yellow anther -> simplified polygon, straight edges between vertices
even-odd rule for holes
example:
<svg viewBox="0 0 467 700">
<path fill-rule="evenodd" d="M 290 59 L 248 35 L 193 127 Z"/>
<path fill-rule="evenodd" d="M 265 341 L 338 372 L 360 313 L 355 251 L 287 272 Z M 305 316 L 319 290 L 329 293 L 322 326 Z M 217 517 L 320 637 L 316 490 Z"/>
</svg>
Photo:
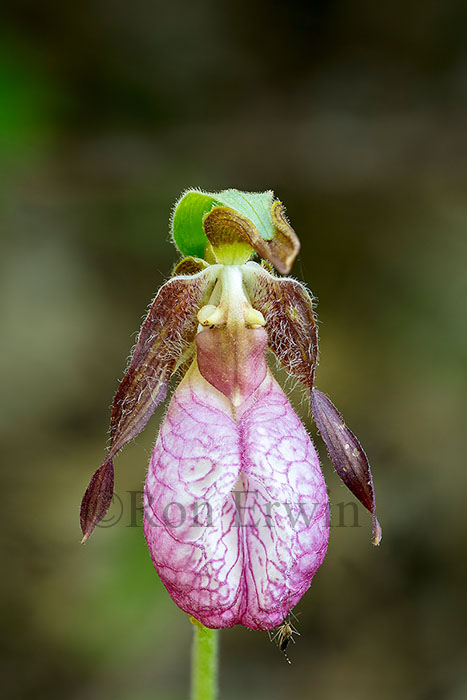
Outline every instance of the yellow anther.
<svg viewBox="0 0 467 700">
<path fill-rule="evenodd" d="M 202 307 L 198 313 L 197 316 L 199 322 L 202 326 L 206 326 L 218 325 L 225 322 L 225 314 L 222 308 L 209 304 Z"/>
<path fill-rule="evenodd" d="M 244 318 L 245 324 L 251 328 L 259 328 L 265 326 L 265 320 L 262 313 L 248 305 L 244 311 Z"/>
<path fill-rule="evenodd" d="M 226 325 L 230 331 L 235 328 L 239 329 L 243 327 L 257 329 L 265 326 L 265 319 L 261 312 L 253 308 L 245 293 L 243 286 L 241 272 L 239 266 L 224 266 L 220 277 L 221 287 L 220 298 L 217 305 L 210 303 L 202 307 L 196 315 L 201 326 L 205 327 Z M 219 294 L 211 296 L 211 302 L 219 298 Z"/>
</svg>

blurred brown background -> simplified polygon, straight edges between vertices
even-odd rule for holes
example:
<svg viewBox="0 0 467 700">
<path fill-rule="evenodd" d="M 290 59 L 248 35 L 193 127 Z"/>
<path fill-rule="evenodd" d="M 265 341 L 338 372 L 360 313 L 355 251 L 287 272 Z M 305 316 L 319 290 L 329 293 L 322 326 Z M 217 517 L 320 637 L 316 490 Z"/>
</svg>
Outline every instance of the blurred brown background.
<svg viewBox="0 0 467 700">
<path fill-rule="evenodd" d="M 466 697 L 466 521 L 467 202 L 466 197 L 467 15 L 465 2 L 294 1 L 275 5 L 262 1 L 182 2 L 95 0 L 72 4 L 30 0 L 6 0 L 0 34 L 1 308 L 2 568 L 0 599 L 3 619 L 0 695 L 10 699 L 178 700 L 187 697 L 191 625 L 165 593 L 152 567 L 141 529 L 132 525 L 131 492 L 140 491 L 162 408 L 139 438 L 116 460 L 118 501 L 106 523 L 80 548 L 79 503 L 87 482 L 104 455 L 110 404 L 145 308 L 177 258 L 167 236 L 172 204 L 185 187 L 275 189 L 303 243 L 294 271 L 318 296 L 322 355 L 316 384 L 331 396 L 370 454 L 384 538 L 378 551 L 370 545 L 370 516 L 359 508 L 359 527 L 339 527 L 335 508 L 328 558 L 297 610 L 301 637 L 290 651 L 291 667 L 264 634 L 237 628 L 222 633 L 221 698 L 460 700 Z M 352 500 L 332 472 L 321 441 L 317 440 L 333 503 Z M 306 407 L 301 407 L 304 422 L 311 429 Z"/>
</svg>

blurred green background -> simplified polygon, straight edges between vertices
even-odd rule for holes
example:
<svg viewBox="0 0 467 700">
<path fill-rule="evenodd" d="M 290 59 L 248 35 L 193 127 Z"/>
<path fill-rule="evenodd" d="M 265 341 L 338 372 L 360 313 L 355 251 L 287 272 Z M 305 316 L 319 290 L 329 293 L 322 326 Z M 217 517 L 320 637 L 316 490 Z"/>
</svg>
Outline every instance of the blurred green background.
<svg viewBox="0 0 467 700">
<path fill-rule="evenodd" d="M 0 36 L 1 400 L 2 477 L 1 508 L 3 646 L 0 694 L 9 699 L 177 700 L 187 697 L 191 629 L 187 618 L 170 600 L 151 565 L 140 526 L 132 527 L 131 493 L 141 490 L 162 407 L 144 432 L 117 460 L 116 502 L 106 523 L 80 548 L 79 503 L 89 479 L 105 452 L 110 403 L 147 305 L 177 258 L 167 236 L 171 205 L 184 188 L 276 190 L 303 244 L 293 273 L 306 281 L 319 300 L 321 359 L 316 385 L 330 394 L 371 457 L 383 537 L 379 550 L 370 545 L 370 516 L 359 508 L 359 527 L 340 527 L 335 505 L 329 553 L 308 594 L 297 607 L 301 635 L 290 651 L 290 667 L 266 635 L 241 628 L 221 632 L 221 697 L 409 700 L 460 700 L 467 697 L 466 590 L 466 475 L 465 452 L 467 375 L 467 142 L 467 10 L 465 2 L 290 1 L 276 6 L 261 0 L 182 2 L 5 0 Z M 335 478 L 319 438 L 317 442 L 333 504 L 353 499 Z M 293 394 L 306 426 L 313 431 L 306 406 Z"/>
</svg>

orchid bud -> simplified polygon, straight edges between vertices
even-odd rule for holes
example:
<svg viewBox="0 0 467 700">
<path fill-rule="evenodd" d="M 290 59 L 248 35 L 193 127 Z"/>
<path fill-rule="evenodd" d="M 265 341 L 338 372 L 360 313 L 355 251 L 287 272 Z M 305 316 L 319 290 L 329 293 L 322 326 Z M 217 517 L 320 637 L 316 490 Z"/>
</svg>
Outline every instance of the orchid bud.
<svg viewBox="0 0 467 700">
<path fill-rule="evenodd" d="M 118 451 L 143 429 L 157 406 L 165 399 L 171 375 L 178 375 L 178 383 L 161 426 L 148 469 L 144 493 L 144 532 L 155 568 L 176 605 L 207 627 L 216 628 L 240 624 L 255 629 L 274 629 L 303 596 L 324 559 L 329 537 L 329 505 L 325 483 L 313 443 L 270 369 L 265 355 L 268 348 L 290 374 L 299 380 L 312 401 L 312 413 L 338 475 L 373 516 L 373 543 L 380 542 L 381 529 L 376 519 L 373 483 L 368 460 L 358 441 L 328 398 L 314 387 L 318 342 L 312 299 L 304 286 L 291 278 L 276 276 L 271 265 L 280 273 L 287 275 L 300 248 L 298 238 L 285 216 L 282 204 L 269 192 L 259 194 L 230 190 L 209 194 L 194 190 L 186 192 L 176 205 L 172 219 L 172 236 L 183 258 L 158 293 L 143 324 L 128 369 L 114 399 L 111 420 L 111 442 L 107 457 L 92 478 L 81 504 L 81 524 L 84 542 L 105 514 L 112 499 L 114 481 L 113 460 Z"/>
</svg>

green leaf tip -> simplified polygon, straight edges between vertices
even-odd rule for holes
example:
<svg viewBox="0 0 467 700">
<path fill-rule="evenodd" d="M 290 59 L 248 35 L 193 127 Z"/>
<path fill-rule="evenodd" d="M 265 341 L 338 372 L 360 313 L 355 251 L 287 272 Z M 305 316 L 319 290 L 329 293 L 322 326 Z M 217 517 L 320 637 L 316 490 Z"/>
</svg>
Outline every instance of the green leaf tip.
<svg viewBox="0 0 467 700">
<path fill-rule="evenodd" d="M 289 272 L 300 246 L 297 236 L 285 217 L 282 205 L 275 197 L 271 190 L 261 193 L 245 192 L 231 188 L 217 193 L 209 193 L 196 189 L 191 189 L 184 192 L 174 207 L 171 223 L 171 231 L 174 243 L 182 255 L 206 259 L 210 262 L 218 262 L 226 264 L 238 264 L 249 259 L 254 251 L 274 265 L 282 273 Z"/>
</svg>

